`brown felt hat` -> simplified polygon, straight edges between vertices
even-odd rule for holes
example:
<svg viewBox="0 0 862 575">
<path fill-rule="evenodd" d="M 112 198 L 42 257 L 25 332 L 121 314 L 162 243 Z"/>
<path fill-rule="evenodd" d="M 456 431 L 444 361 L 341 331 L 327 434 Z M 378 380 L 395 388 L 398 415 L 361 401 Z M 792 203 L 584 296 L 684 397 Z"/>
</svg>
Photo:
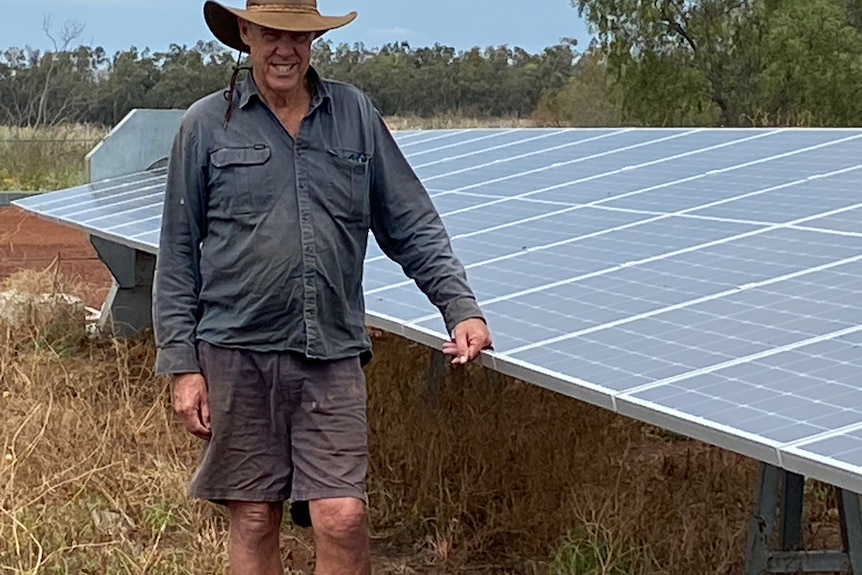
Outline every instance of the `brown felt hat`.
<svg viewBox="0 0 862 575">
<path fill-rule="evenodd" d="M 358 16 L 355 11 L 343 16 L 324 16 L 319 13 L 316 0 L 247 0 L 245 9 L 240 9 L 227 7 L 213 0 L 207 0 L 204 5 L 204 16 L 209 29 L 219 41 L 230 47 L 247 53 L 250 49 L 241 39 L 238 20 L 240 18 L 264 27 L 277 30 L 297 32 L 316 32 L 318 37 L 330 30 L 342 27 L 352 22 Z"/>
</svg>

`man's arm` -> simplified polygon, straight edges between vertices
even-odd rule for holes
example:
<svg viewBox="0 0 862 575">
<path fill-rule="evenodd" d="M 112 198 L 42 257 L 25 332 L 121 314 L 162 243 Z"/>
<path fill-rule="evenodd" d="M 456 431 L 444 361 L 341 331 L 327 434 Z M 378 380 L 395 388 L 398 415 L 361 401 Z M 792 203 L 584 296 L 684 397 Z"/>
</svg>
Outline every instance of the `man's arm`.
<svg viewBox="0 0 862 575">
<path fill-rule="evenodd" d="M 401 266 L 406 276 L 414 280 L 419 288 L 440 311 L 449 334 L 453 334 L 459 324 L 473 318 L 485 320 L 468 283 L 465 269 L 453 252 L 447 231 L 426 190 L 401 152 L 377 111 L 373 114 L 375 148 L 371 163 L 371 183 L 372 229 L 378 244 L 386 255 Z"/>
<path fill-rule="evenodd" d="M 190 124 L 185 118 L 172 144 L 168 168 L 153 303 L 153 320 L 157 348 L 156 375 L 170 375 L 200 372 L 195 345 L 195 335 L 198 318 L 198 298 L 201 284 L 199 268 L 201 243 L 205 219 L 205 176 L 206 154 Z"/>
</svg>

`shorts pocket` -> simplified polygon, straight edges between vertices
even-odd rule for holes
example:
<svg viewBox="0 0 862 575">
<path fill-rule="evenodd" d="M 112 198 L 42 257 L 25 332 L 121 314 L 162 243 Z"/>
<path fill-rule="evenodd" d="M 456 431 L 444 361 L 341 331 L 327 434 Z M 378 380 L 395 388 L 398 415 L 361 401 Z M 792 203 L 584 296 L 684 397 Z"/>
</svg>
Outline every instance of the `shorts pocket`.
<svg viewBox="0 0 862 575">
<path fill-rule="evenodd" d="M 363 153 L 341 148 L 328 148 L 326 156 L 331 167 L 327 178 L 328 184 L 325 191 L 323 201 L 332 217 L 346 223 L 368 226 L 370 222 L 369 177 L 370 158 Z"/>
<path fill-rule="evenodd" d="M 212 199 L 224 208 L 225 213 L 232 215 L 253 215 L 270 211 L 275 203 L 274 179 L 272 175 L 271 148 L 264 144 L 256 144 L 252 146 L 218 148 L 210 153 L 210 180 Z"/>
</svg>

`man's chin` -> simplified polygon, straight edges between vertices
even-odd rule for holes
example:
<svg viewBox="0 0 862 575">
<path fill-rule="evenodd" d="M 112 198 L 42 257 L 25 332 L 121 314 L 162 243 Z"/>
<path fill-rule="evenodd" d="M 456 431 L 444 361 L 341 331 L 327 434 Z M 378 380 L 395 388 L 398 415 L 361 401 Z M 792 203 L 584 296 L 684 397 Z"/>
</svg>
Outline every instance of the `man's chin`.
<svg viewBox="0 0 862 575">
<path fill-rule="evenodd" d="M 277 93 L 289 93 L 295 91 L 299 83 L 297 76 L 293 76 L 287 78 L 283 77 L 273 78 L 267 78 L 267 83 L 270 90 Z"/>
</svg>

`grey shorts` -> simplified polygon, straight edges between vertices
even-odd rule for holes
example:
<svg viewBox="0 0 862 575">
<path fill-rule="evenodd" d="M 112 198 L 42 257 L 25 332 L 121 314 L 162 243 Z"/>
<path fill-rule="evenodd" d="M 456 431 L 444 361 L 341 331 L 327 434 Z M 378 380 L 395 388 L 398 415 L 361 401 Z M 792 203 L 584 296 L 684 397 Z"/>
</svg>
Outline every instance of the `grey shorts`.
<svg viewBox="0 0 862 575">
<path fill-rule="evenodd" d="M 368 458 L 366 415 L 366 381 L 358 358 L 323 362 L 288 353 L 259 353 L 217 347 L 200 341 L 198 351 L 203 374 L 207 381 L 211 414 L 212 438 L 205 443 L 200 463 L 188 490 L 191 496 L 221 504 L 234 500 L 252 502 L 308 501 L 318 499 L 352 497 L 367 502 L 366 481 Z"/>
</svg>

